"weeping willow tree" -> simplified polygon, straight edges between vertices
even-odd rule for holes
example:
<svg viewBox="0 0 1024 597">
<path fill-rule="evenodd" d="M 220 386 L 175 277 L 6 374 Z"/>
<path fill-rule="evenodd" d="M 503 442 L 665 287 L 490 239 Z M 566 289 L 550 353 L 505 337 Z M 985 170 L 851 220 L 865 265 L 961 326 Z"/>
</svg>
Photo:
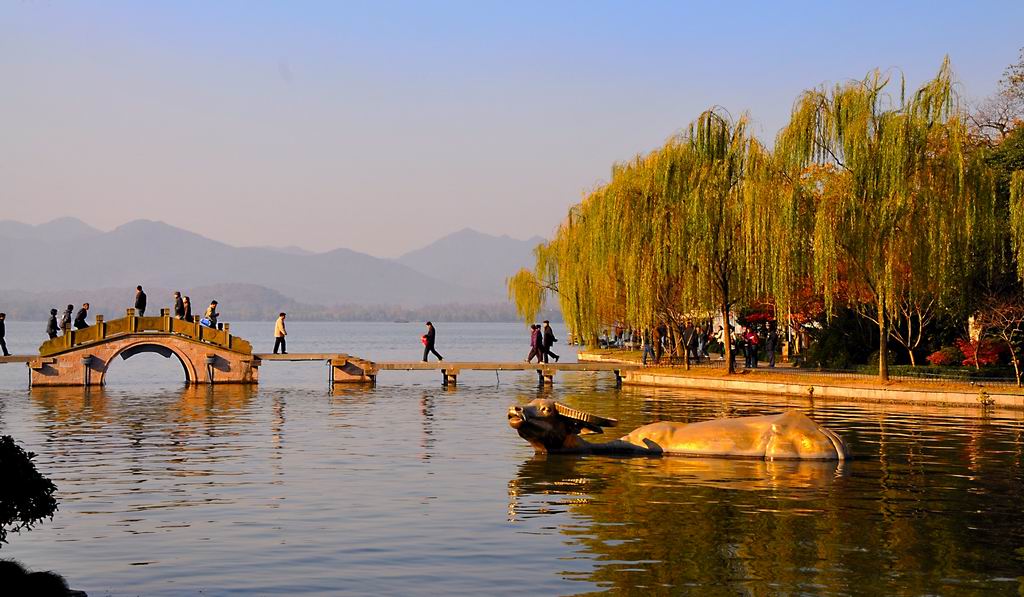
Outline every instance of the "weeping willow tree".
<svg viewBox="0 0 1024 597">
<path fill-rule="evenodd" d="M 1010 198 L 1009 202 L 1010 220 L 1010 233 L 1016 259 L 1018 277 L 1024 282 L 1024 170 L 1019 170 L 1012 173 L 1010 180 Z"/>
<path fill-rule="evenodd" d="M 670 139 L 661 148 L 614 167 L 610 182 L 594 190 L 572 209 L 551 242 L 538 248 L 535 271 L 521 271 L 509 280 L 509 291 L 523 317 L 533 319 L 546 291 L 556 290 L 571 329 L 592 339 L 603 325 L 616 322 L 647 331 L 660 323 L 675 324 L 689 314 L 719 313 L 727 324 L 733 305 L 742 298 L 769 293 L 784 306 L 789 295 L 791 277 L 799 268 L 797 233 L 792 232 L 799 213 L 798 194 L 788 192 L 769 151 L 749 134 L 746 117 L 734 121 L 714 109 L 703 113 L 685 132 Z M 731 345 L 725 341 L 727 367 L 732 372 Z"/>
<path fill-rule="evenodd" d="M 890 79 L 876 71 L 863 80 L 805 92 L 797 101 L 790 122 L 777 138 L 776 157 L 787 163 L 791 172 L 798 172 L 813 164 L 827 165 L 835 171 L 825 191 L 806 189 L 817 197 L 812 231 L 814 277 L 831 307 L 841 279 L 867 296 L 879 328 L 879 379 L 888 380 L 887 349 L 889 326 L 903 297 L 916 289 L 955 289 L 967 267 L 973 244 L 984 239 L 994 220 L 994 196 L 990 173 L 971 143 L 964 114 L 955 95 L 951 68 L 946 58 L 936 77 L 907 98 L 901 81 L 899 99 L 888 94 Z"/>
</svg>

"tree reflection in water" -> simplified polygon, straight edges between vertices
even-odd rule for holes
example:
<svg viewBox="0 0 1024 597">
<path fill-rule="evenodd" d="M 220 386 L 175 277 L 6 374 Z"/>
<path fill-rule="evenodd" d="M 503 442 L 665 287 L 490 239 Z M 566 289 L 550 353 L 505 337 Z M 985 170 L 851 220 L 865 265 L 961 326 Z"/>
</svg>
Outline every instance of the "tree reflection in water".
<svg viewBox="0 0 1024 597">
<path fill-rule="evenodd" d="M 662 458 L 617 458 L 586 456 L 539 455 L 523 463 L 508 485 L 510 523 L 530 525 L 531 519 L 558 518 L 558 529 L 581 556 L 594 560 L 590 572 L 562 572 L 563 577 L 593 583 L 622 594 L 716 590 L 727 594 L 808 593 L 947 593 L 962 584 L 1006 590 L 1016 586 L 1023 567 L 1011 550 L 980 542 L 973 515 L 957 511 L 964 492 L 948 485 L 949 478 L 929 478 L 921 467 L 885 465 L 877 461 L 825 462 L 666 457 Z M 1003 512 L 1022 497 L 1019 485 L 997 498 Z M 1024 537 L 1019 528 L 1008 536 Z"/>
</svg>

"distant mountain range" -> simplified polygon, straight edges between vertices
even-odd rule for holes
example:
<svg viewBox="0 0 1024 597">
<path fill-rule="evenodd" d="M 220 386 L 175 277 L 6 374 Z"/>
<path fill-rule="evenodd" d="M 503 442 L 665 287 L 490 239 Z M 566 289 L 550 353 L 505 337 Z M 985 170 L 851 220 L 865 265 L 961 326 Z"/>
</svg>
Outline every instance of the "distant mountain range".
<svg viewBox="0 0 1024 597">
<path fill-rule="evenodd" d="M 234 247 L 161 222 L 136 220 L 105 233 L 71 217 L 35 226 L 13 221 L 0 221 L 0 308 L 12 315 L 88 300 L 94 305 L 93 313 L 119 314 L 130 301 L 136 284 L 146 286 L 154 309 L 169 304 L 171 289 L 192 295 L 194 311 L 216 296 L 233 319 L 265 319 L 285 309 L 296 319 L 404 319 L 431 312 L 447 312 L 449 320 L 460 318 L 495 320 L 516 318 L 505 292 L 505 278 L 524 266 L 533 266 L 532 250 L 542 239 L 517 240 L 464 229 L 392 261 L 345 249 L 315 253 L 296 247 Z"/>
<path fill-rule="evenodd" d="M 503 300 L 507 295 L 505 288 L 505 279 L 523 267 L 533 267 L 535 261 L 533 253 L 534 248 L 546 239 L 535 237 L 522 241 L 505 236 L 497 237 L 485 234 L 466 228 L 440 239 L 425 247 L 405 254 L 398 258 L 398 262 L 426 275 L 472 290 L 495 294 Z"/>
</svg>

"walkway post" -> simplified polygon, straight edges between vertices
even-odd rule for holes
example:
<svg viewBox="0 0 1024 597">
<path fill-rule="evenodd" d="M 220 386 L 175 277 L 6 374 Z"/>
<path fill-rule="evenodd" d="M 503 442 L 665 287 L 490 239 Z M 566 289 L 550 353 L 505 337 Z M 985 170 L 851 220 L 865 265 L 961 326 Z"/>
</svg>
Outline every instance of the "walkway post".
<svg viewBox="0 0 1024 597">
<path fill-rule="evenodd" d="M 83 385 L 88 388 L 91 384 L 91 368 L 92 356 L 88 355 L 81 358 L 81 363 L 83 366 Z"/>
</svg>

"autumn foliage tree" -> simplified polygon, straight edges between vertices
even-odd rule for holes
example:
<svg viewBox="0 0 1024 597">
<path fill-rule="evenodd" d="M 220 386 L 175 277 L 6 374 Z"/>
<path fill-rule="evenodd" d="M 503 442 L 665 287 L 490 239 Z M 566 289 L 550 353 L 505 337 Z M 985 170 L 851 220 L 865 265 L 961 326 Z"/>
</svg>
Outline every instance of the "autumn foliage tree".
<svg viewBox="0 0 1024 597">
<path fill-rule="evenodd" d="M 841 267 L 866 291 L 879 328 L 879 379 L 888 380 L 887 346 L 891 323 L 903 298 L 914 289 L 945 289 L 955 286 L 974 242 L 991 221 L 993 194 L 990 173 L 971 144 L 963 112 L 955 94 L 951 68 L 947 58 L 936 77 L 906 98 L 902 81 L 898 97 L 890 95 L 890 78 L 876 71 L 862 80 L 804 92 L 795 106 L 790 123 L 779 135 L 776 151 L 795 173 L 814 163 L 832 166 L 834 173 L 825 192 L 819 192 L 812 231 L 814 276 L 827 298 L 834 296 Z"/>
</svg>

